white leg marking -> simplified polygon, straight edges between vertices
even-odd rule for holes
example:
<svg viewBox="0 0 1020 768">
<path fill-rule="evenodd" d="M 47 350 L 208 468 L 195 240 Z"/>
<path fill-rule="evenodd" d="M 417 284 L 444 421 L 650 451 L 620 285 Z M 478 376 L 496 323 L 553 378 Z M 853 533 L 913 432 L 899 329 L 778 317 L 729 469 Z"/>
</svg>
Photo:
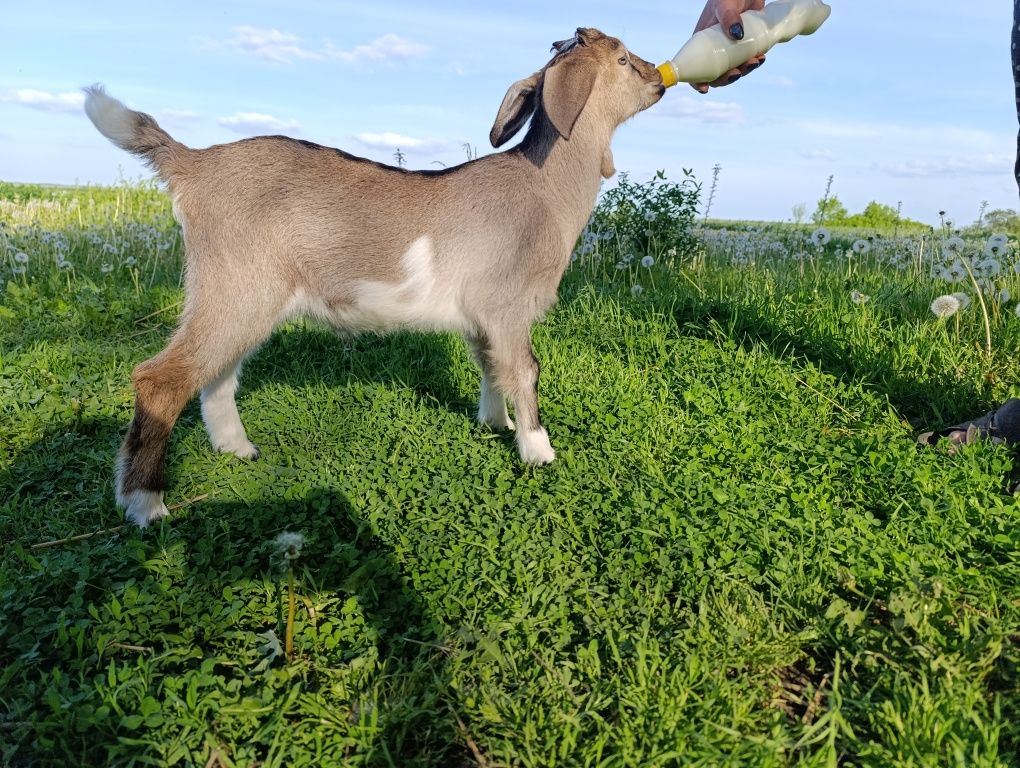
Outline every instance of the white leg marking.
<svg viewBox="0 0 1020 768">
<path fill-rule="evenodd" d="M 490 381 L 488 377 L 483 374 L 481 381 L 481 390 L 479 404 L 478 421 L 498 430 L 514 430 L 515 426 L 509 417 L 506 399 Z"/>
<path fill-rule="evenodd" d="M 118 495 L 118 501 L 125 509 L 125 517 L 128 521 L 133 522 L 141 528 L 145 528 L 151 523 L 170 514 L 163 501 L 163 492 L 137 490 L 122 496 Z"/>
<path fill-rule="evenodd" d="M 518 432 L 518 446 L 521 459 L 526 463 L 536 465 L 548 464 L 555 459 L 555 452 L 551 445 L 547 432 L 544 427 L 534 430 Z"/>
<path fill-rule="evenodd" d="M 144 529 L 151 522 L 170 515 L 163 501 L 163 493 L 159 491 L 152 491 L 138 490 L 127 493 L 122 492 L 124 467 L 124 457 L 119 455 L 116 464 L 115 495 L 117 504 L 125 509 L 125 515 L 126 519 Z"/>
<path fill-rule="evenodd" d="M 233 454 L 244 459 L 253 459 L 259 456 L 258 448 L 248 440 L 237 410 L 235 396 L 240 368 L 240 363 L 235 368 L 226 372 L 202 389 L 200 398 L 202 415 L 211 443 L 216 450 Z"/>
</svg>

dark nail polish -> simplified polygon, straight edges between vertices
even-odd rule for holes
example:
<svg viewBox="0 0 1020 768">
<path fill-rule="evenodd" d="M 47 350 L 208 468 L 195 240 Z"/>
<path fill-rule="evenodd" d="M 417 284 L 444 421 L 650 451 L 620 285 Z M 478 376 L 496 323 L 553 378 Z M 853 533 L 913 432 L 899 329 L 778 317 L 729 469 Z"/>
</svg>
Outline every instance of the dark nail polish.
<svg viewBox="0 0 1020 768">
<path fill-rule="evenodd" d="M 732 84 L 739 80 L 741 76 L 739 75 L 731 75 L 727 80 L 727 84 Z"/>
<path fill-rule="evenodd" d="M 734 23 L 729 29 L 729 33 L 732 38 L 736 40 L 742 40 L 744 36 L 744 31 L 743 27 L 741 23 Z"/>
</svg>

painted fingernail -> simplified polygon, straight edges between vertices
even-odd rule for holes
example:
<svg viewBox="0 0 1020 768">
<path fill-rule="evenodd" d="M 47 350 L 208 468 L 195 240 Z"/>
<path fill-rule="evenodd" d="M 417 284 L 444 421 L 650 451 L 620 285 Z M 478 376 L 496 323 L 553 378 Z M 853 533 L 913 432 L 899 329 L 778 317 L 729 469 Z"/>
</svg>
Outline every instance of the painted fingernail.
<svg viewBox="0 0 1020 768">
<path fill-rule="evenodd" d="M 729 29 L 729 33 L 732 38 L 736 40 L 742 40 L 744 35 L 744 30 L 742 24 L 738 22 L 733 24 Z"/>
<path fill-rule="evenodd" d="M 727 84 L 732 84 L 739 80 L 741 76 L 739 75 L 731 75 L 727 80 Z"/>
</svg>

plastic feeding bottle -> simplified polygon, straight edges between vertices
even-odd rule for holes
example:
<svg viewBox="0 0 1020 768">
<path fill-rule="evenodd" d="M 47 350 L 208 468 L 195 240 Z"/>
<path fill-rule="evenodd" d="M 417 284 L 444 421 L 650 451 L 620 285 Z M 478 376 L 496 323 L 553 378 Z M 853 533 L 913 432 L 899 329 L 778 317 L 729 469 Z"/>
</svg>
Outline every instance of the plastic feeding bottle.
<svg viewBox="0 0 1020 768">
<path fill-rule="evenodd" d="M 762 11 L 746 11 L 741 15 L 744 37 L 738 41 L 728 38 L 719 24 L 697 32 L 669 62 L 659 65 L 664 85 L 669 88 L 679 82 L 696 83 L 710 83 L 754 57 L 764 53 L 778 43 L 786 42 L 798 35 L 809 35 L 816 31 L 830 15 L 831 8 L 820 0 L 776 0 L 765 5 Z"/>
</svg>

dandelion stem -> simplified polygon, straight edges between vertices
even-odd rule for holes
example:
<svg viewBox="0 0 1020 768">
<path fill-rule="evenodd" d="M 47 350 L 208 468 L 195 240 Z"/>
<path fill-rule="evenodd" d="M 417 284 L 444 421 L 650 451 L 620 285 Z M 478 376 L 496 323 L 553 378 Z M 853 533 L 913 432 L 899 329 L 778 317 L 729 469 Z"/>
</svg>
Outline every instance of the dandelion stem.
<svg viewBox="0 0 1020 768">
<path fill-rule="evenodd" d="M 288 562 L 288 612 L 285 636 L 285 653 L 288 660 L 293 660 L 294 631 L 294 627 L 296 612 L 296 597 L 293 568 Z"/>
<path fill-rule="evenodd" d="M 967 272 L 974 287 L 981 309 L 985 327 L 986 339 L 986 355 L 991 358 L 992 352 L 992 346 L 990 321 L 987 307 L 983 297 L 983 292 L 977 281 L 970 264 L 970 259 L 961 255 L 960 261 L 962 262 Z"/>
</svg>

